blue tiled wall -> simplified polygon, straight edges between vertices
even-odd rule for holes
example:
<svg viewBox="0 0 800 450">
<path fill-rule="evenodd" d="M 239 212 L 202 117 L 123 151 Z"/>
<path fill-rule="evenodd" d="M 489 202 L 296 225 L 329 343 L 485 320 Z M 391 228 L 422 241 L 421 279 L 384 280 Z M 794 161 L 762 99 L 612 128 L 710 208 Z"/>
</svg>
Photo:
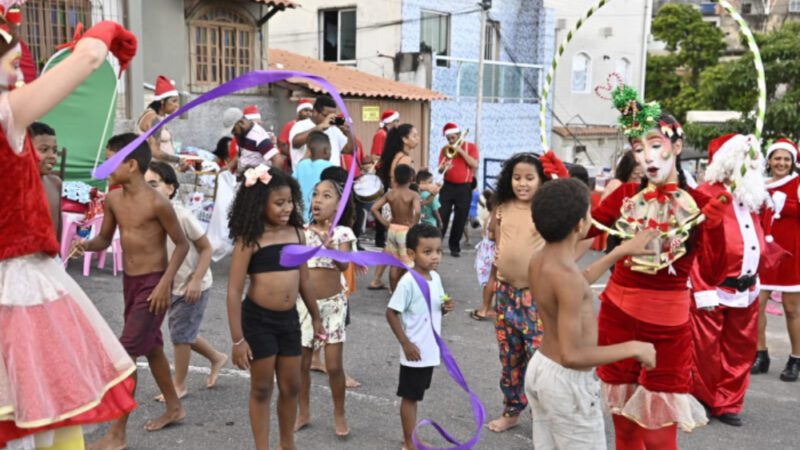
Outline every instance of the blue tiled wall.
<svg viewBox="0 0 800 450">
<path fill-rule="evenodd" d="M 504 61 L 515 61 L 519 63 L 547 65 L 552 57 L 554 42 L 554 14 L 542 7 L 542 0 L 494 0 L 488 17 L 500 23 L 501 36 L 500 59 Z M 539 133 L 539 103 L 503 103 L 485 102 L 482 107 L 481 136 L 481 159 L 488 158 L 504 159 L 518 152 L 527 151 L 541 152 Z M 480 26 L 480 14 L 475 0 L 440 0 L 436 2 L 416 0 L 403 0 L 403 23 L 401 35 L 401 52 L 419 52 L 420 34 L 420 15 L 423 10 L 451 13 L 450 56 L 462 58 L 477 59 L 479 54 Z M 437 161 L 439 148 L 446 142 L 441 132 L 443 125 L 448 122 L 457 122 L 461 128 L 473 129 L 468 140 L 474 140 L 475 116 L 476 103 L 474 99 L 450 100 L 432 102 L 431 111 L 430 161 Z M 450 68 L 434 67 L 431 88 L 444 93 L 456 93 L 457 71 L 455 63 Z M 483 181 L 483 160 L 478 181 Z M 496 165 L 487 171 L 496 172 Z"/>
</svg>

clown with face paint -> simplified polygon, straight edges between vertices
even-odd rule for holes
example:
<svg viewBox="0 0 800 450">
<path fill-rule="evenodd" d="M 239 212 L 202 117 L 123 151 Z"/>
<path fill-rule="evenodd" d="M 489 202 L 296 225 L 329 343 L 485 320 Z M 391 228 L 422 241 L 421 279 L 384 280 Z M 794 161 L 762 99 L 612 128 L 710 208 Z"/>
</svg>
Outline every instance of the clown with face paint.
<svg viewBox="0 0 800 450">
<path fill-rule="evenodd" d="M 680 164 L 680 155 L 683 149 L 683 131 L 680 124 L 670 115 L 662 113 L 658 103 L 642 104 L 633 88 L 626 86 L 614 90 L 614 104 L 622 113 L 620 123 L 630 143 L 637 162 L 645 171 L 643 182 L 623 184 L 592 211 L 594 226 L 590 236 L 606 231 L 626 239 L 644 229 L 658 229 L 662 233 L 650 243 L 651 255 L 629 258 L 618 262 L 606 288 L 600 297 L 602 302 L 598 318 L 598 345 L 610 345 L 632 340 L 650 342 L 656 347 L 657 363 L 653 370 L 644 370 L 636 360 L 626 360 L 598 367 L 597 373 L 602 382 L 605 402 L 613 416 L 617 449 L 677 449 L 677 425 L 687 431 L 708 422 L 703 406 L 691 395 L 692 330 L 690 320 L 691 295 L 687 283 L 692 265 L 696 259 L 705 279 L 716 285 L 723 281 L 725 274 L 719 265 L 708 262 L 718 260 L 724 236 L 714 231 L 720 227 L 723 215 L 730 206 L 730 193 L 714 199 L 687 186 Z"/>
<path fill-rule="evenodd" d="M 56 66 L 28 85 L 23 85 L 20 72 L 21 48 L 11 16 L 18 1 L 0 0 L 0 166 L 5 170 L 0 182 L 0 204 L 4 205 L 0 225 L 0 378 L 0 448 L 21 448 L 84 449 L 81 425 L 113 420 L 131 411 L 136 405 L 132 395 L 134 364 L 88 297 L 53 258 L 59 250 L 39 171 L 39 159 L 26 128 L 51 110 L 83 82 L 104 60 L 109 50 L 119 59 L 121 68 L 126 67 L 136 50 L 136 37 L 115 22 L 102 22 L 86 32 L 72 47 L 72 53 Z"/>
</svg>

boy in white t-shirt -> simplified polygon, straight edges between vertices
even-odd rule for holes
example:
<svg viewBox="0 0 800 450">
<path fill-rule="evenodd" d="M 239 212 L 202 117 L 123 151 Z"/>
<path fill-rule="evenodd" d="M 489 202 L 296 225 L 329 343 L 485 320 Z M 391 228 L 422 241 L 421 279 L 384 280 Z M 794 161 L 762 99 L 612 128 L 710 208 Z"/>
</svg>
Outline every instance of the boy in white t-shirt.
<svg viewBox="0 0 800 450">
<path fill-rule="evenodd" d="M 388 305 L 386 315 L 388 323 L 402 347 L 399 382 L 397 395 L 402 398 L 400 412 L 404 438 L 404 449 L 412 450 L 416 448 L 412 441 L 412 433 L 416 422 L 417 402 L 423 400 L 424 393 L 430 386 L 434 367 L 440 365 L 440 351 L 434 335 L 434 330 L 441 335 L 441 322 L 442 314 L 454 310 L 453 302 L 446 296 L 440 277 L 436 271 L 442 258 L 442 235 L 436 227 L 426 224 L 417 224 L 408 231 L 406 238 L 406 246 L 409 257 L 414 261 L 414 271 L 427 280 L 431 303 L 430 309 L 419 287 L 410 273 L 404 274 L 399 281 Z"/>
<path fill-rule="evenodd" d="M 208 359 L 211 365 L 211 370 L 206 382 L 209 389 L 215 385 L 220 371 L 228 361 L 228 355 L 217 350 L 199 335 L 199 330 L 207 304 L 213 280 L 210 268 L 212 248 L 205 231 L 200 223 L 190 210 L 177 205 L 173 205 L 179 223 L 188 240 L 193 244 L 174 278 L 171 302 L 169 310 L 169 329 L 174 347 L 175 361 L 174 385 L 180 399 L 187 394 L 186 379 L 192 349 Z M 176 195 L 179 185 L 175 171 L 171 166 L 162 162 L 152 161 L 144 178 L 151 186 L 170 199 Z M 167 240 L 167 254 L 171 255 L 175 247 L 171 240 Z M 156 400 L 163 401 L 162 396 L 157 396 Z"/>
</svg>

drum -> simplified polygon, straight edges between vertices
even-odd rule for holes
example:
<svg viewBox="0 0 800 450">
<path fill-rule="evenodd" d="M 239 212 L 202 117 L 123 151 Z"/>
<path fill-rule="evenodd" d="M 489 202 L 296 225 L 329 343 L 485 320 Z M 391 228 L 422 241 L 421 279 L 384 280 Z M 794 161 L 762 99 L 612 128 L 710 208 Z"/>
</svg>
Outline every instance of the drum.
<svg viewBox="0 0 800 450">
<path fill-rule="evenodd" d="M 384 193 L 383 183 L 377 175 L 373 174 L 364 174 L 357 180 L 355 182 L 353 186 L 354 193 L 357 200 L 363 203 L 370 203 L 380 198 Z"/>
</svg>

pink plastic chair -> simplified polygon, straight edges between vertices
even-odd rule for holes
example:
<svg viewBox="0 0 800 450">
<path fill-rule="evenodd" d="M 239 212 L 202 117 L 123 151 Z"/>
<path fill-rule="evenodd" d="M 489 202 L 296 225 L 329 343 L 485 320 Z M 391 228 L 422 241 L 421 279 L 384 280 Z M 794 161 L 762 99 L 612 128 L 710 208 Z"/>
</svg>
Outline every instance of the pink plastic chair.
<svg viewBox="0 0 800 450">
<path fill-rule="evenodd" d="M 84 220 L 85 216 L 84 214 L 68 212 L 62 212 L 61 217 L 61 221 L 62 225 L 60 251 L 61 260 L 65 262 L 68 257 L 72 242 L 77 238 L 77 226 Z"/>
<path fill-rule="evenodd" d="M 83 269 L 83 274 L 86 278 L 90 276 L 92 259 L 96 256 L 98 260 L 97 268 L 102 270 L 105 266 L 106 258 L 107 254 L 107 250 L 103 250 L 98 252 L 87 252 L 84 254 Z M 118 272 L 122 270 L 122 251 L 117 232 L 111 244 L 112 254 L 112 267 L 113 275 L 116 276 Z M 88 239 L 92 239 L 98 235 L 102 225 L 103 215 L 98 215 L 87 222 L 79 225 L 83 227 L 90 227 Z M 73 238 L 68 241 L 67 252 L 73 239 L 77 238 L 77 228 L 78 222 L 74 226 L 75 230 L 71 231 L 71 237 Z"/>
</svg>

